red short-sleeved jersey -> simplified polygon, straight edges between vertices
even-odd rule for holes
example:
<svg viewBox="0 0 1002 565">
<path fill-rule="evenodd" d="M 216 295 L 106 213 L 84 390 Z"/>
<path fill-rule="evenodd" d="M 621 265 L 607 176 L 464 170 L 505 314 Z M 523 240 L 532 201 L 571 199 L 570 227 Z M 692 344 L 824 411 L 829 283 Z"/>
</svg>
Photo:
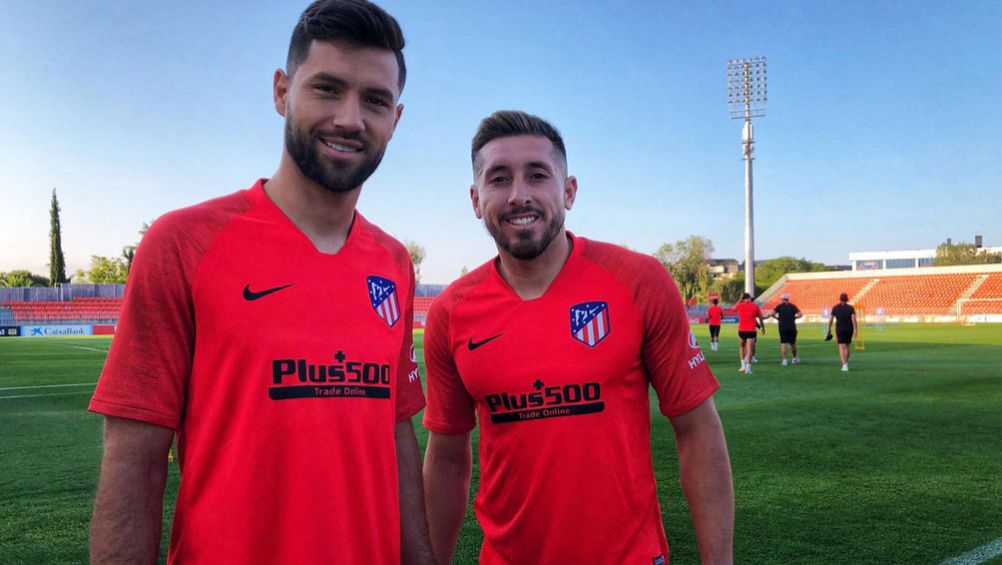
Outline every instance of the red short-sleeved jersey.
<svg viewBox="0 0 1002 565">
<path fill-rule="evenodd" d="M 740 302 L 733 307 L 738 313 L 739 320 L 738 331 L 748 332 L 757 330 L 757 318 L 762 315 L 760 308 L 754 302 Z"/>
<path fill-rule="evenodd" d="M 675 417 L 703 403 L 718 387 L 692 334 L 677 286 L 663 267 L 653 259 L 613 245 L 572 237 L 573 249 L 567 262 L 542 298 L 522 301 L 498 274 L 493 260 L 452 284 L 432 305 L 424 334 L 429 403 L 424 422 L 431 431 L 447 434 L 466 433 L 480 420 L 480 485 L 474 506 L 485 535 L 480 563 L 650 563 L 667 552 L 651 461 L 649 387 L 653 384 L 663 414 Z"/>
<path fill-rule="evenodd" d="M 712 305 L 707 311 L 708 325 L 712 325 L 717 326 L 721 325 L 723 313 L 723 310 L 717 305 Z"/>
<path fill-rule="evenodd" d="M 159 217 L 143 239 L 130 272 L 122 318 L 89 410 L 176 429 L 181 478 L 168 559 L 178 563 L 398 563 L 400 531 L 397 468 L 394 434 L 395 422 L 412 417 L 425 404 L 412 346 L 413 273 L 406 249 L 357 213 L 345 246 L 335 255 L 321 253 L 268 198 L 260 180 L 253 188 Z"/>
</svg>

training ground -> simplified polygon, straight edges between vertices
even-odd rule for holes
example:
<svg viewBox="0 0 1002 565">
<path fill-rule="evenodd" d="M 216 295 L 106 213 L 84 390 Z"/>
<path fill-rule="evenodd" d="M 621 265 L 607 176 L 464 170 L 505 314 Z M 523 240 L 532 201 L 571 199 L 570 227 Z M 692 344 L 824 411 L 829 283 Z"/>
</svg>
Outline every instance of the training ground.
<svg viewBox="0 0 1002 565">
<path fill-rule="evenodd" d="M 854 352 L 850 373 L 841 373 L 835 345 L 823 342 L 822 326 L 801 326 L 801 365 L 780 367 L 775 325 L 760 342 L 753 376 L 739 375 L 734 326 L 724 326 L 720 352 L 709 351 L 706 326 L 696 326 L 696 334 L 722 386 L 715 399 L 728 436 L 736 496 L 735 563 L 772 563 L 1002 563 L 1002 357 L 1002 325 L 917 325 L 864 327 L 865 351 Z M 89 521 L 101 454 L 101 417 L 85 412 L 111 338 L 72 338 L 0 339 L 0 563 L 86 563 Z M 679 482 L 672 430 L 652 402 L 654 462 L 673 564 L 698 563 L 698 550 Z M 481 536 L 472 512 L 468 511 L 455 562 L 475 564 Z M 178 478 L 176 464 L 170 463 L 162 554 L 164 554 Z M 415 418 L 420 443 L 428 436 Z"/>
</svg>

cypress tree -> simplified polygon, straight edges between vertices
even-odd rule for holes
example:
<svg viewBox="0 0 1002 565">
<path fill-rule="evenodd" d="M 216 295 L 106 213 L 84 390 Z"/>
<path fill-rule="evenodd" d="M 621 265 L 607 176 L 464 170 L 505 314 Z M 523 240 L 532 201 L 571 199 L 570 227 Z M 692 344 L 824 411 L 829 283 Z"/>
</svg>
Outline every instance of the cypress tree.
<svg viewBox="0 0 1002 565">
<path fill-rule="evenodd" d="M 68 282 L 65 273 L 65 262 L 61 244 L 60 210 L 55 188 L 53 187 L 50 210 L 50 259 L 49 263 L 50 273 L 50 284 L 55 287 L 60 283 Z"/>
</svg>

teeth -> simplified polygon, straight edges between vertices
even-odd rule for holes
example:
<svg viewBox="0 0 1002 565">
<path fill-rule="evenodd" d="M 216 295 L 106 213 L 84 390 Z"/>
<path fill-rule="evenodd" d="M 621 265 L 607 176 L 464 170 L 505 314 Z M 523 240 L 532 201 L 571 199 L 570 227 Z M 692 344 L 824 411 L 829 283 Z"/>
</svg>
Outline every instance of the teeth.
<svg viewBox="0 0 1002 565">
<path fill-rule="evenodd" d="M 332 142 L 324 141 L 324 144 L 333 149 L 344 152 L 350 152 L 352 153 L 361 151 L 360 149 L 336 143 Z"/>
<path fill-rule="evenodd" d="M 517 225 L 525 225 L 532 222 L 536 220 L 535 216 L 522 216 L 524 217 L 513 218 L 508 221 L 511 223 Z"/>
</svg>

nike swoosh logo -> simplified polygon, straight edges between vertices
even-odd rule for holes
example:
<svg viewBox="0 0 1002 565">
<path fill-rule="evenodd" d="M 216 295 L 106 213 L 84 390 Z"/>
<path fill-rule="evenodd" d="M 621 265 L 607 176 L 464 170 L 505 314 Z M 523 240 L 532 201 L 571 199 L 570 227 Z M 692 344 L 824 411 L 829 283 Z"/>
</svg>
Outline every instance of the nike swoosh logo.
<svg viewBox="0 0 1002 565">
<path fill-rule="evenodd" d="M 243 298 L 248 301 L 254 301 L 271 294 L 290 287 L 294 285 L 291 284 L 275 287 L 261 291 L 255 292 L 251 291 L 248 283 L 243 290 Z"/>
<path fill-rule="evenodd" d="M 487 343 L 492 341 L 502 336 L 503 332 L 478 342 L 474 342 L 472 338 L 469 339 L 468 344 L 468 350 L 472 351 Z"/>
</svg>

